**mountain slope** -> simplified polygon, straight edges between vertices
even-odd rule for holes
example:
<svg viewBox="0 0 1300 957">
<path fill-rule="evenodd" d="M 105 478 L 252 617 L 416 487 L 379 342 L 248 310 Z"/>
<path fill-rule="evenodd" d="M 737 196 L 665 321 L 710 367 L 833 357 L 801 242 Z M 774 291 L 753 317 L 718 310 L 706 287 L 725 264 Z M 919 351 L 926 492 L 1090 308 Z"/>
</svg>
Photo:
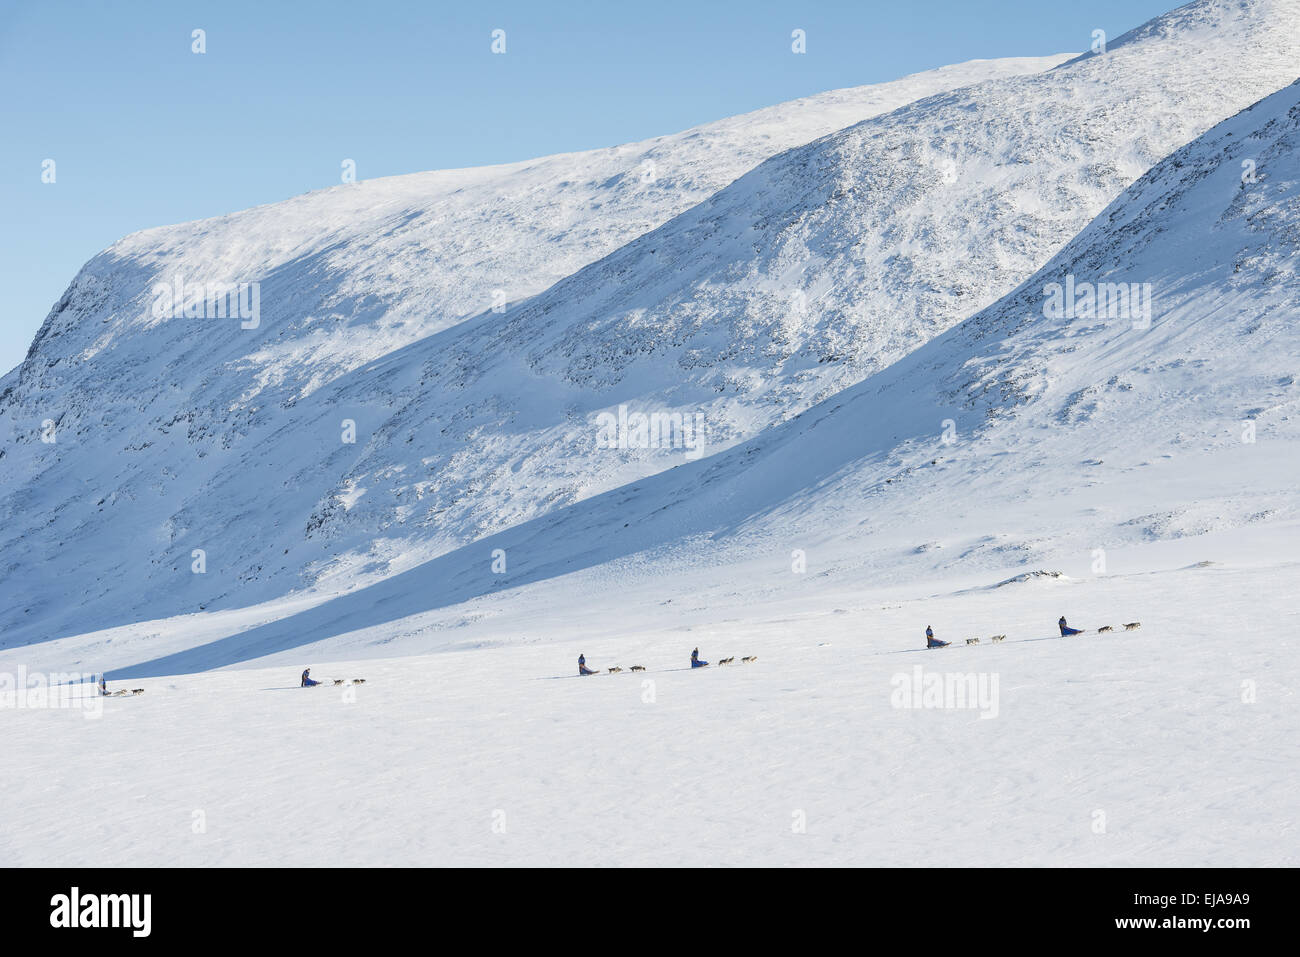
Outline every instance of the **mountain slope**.
<svg viewBox="0 0 1300 957">
<path fill-rule="evenodd" d="M 754 516 L 772 510 L 812 531 L 844 527 L 860 487 L 844 486 L 842 501 L 790 499 L 812 475 L 819 488 L 856 461 L 836 457 L 855 448 L 894 469 L 904 456 L 876 429 L 865 452 L 855 423 L 836 446 L 805 446 L 785 430 L 769 435 L 772 466 L 745 477 L 725 450 L 880 368 L 1021 283 L 1151 163 L 1237 109 L 1294 79 L 1300 8 L 1294 0 L 1200 0 L 1095 56 L 1034 76 L 997 80 L 933 97 L 772 158 L 716 195 L 503 315 L 488 312 L 321 383 L 308 366 L 282 382 L 213 361 L 196 335 L 184 370 L 141 367 L 155 394 L 94 391 L 51 359 L 38 386 L 13 392 L 9 406 L 33 422 L 61 396 L 75 396 L 79 408 L 52 451 L 27 440 L 5 509 L 13 600 L 0 610 L 7 640 L 22 642 L 144 618 L 269 601 L 305 584 L 326 592 L 388 580 L 334 607 L 348 612 L 315 623 L 334 634 L 348 621 L 396 620 L 401 611 L 452 603 L 652 548 L 668 548 L 688 534 L 717 535 L 724 517 L 735 541 L 772 535 Z M 635 410 L 704 417 L 706 448 L 601 448 L 595 416 L 625 403 Z M 929 408 L 919 401 L 890 409 L 895 430 Z M 510 572 L 489 571 L 493 545 L 510 542 Z M 993 542 L 988 561 L 1009 561 L 1025 542 Z M 250 635 L 217 662 L 257 655 L 256 635 Z M 208 557 L 204 575 L 190 574 L 196 548 Z M 345 420 L 356 423 L 357 443 L 341 440 Z M 114 551 L 77 545 L 112 540 Z M 808 309 L 790 311 L 801 291 Z M 54 556 L 37 571 L 33 555 Z M 283 639 L 271 628 L 267 650 Z"/>
<path fill-rule="evenodd" d="M 67 581 L 83 583 L 74 603 L 95 601 L 101 622 L 108 620 L 122 570 L 148 578 L 182 528 L 215 518 L 203 505 L 210 483 L 247 471 L 247 464 L 231 469 L 230 449 L 250 446 L 250 432 L 301 434 L 293 406 L 322 386 L 357 367 L 489 310 L 500 294 L 514 304 L 705 198 L 772 154 L 935 92 L 986 79 L 1048 69 L 1065 56 L 974 61 L 871 86 L 825 93 L 640 143 L 489 168 L 435 172 L 359 182 L 214 219 L 142 231 L 116 243 L 86 264 L 48 316 L 22 365 L 0 379 L 0 627 L 12 641 L 15 625 L 32 625 L 37 638 L 64 627 L 42 617 L 66 610 Z M 256 327 L 243 329 L 240 319 L 154 316 L 155 285 L 258 284 Z M 297 542 L 316 502 L 338 479 L 334 475 L 290 509 Z M 311 558 L 296 554 L 293 576 L 322 555 L 310 547 Z M 316 449 L 309 483 L 329 468 Z M 133 594 L 119 604 L 143 610 L 150 597 Z M 90 548 L 88 538 L 114 538 L 113 549 Z M 251 540 L 239 546 L 250 558 L 259 546 Z M 153 594 L 175 594 L 174 581 Z M 265 543 L 283 555 L 285 542 Z"/>
<path fill-rule="evenodd" d="M 315 607 L 261 608 L 243 618 L 162 623 L 166 637 L 133 630 L 69 641 L 62 654 L 134 665 L 126 674 L 153 675 L 224 666 L 268 655 L 390 653 L 395 638 L 407 653 L 534 631 L 547 619 L 564 635 L 635 631 L 726 627 L 720 619 L 760 604 L 816 619 L 868 587 L 878 594 L 964 577 L 984 584 L 1017 568 L 1067 568 L 1085 578 L 1151 567 L 1193 549 L 1246 564 L 1275 567 L 1300 519 L 1293 472 L 1300 448 L 1300 389 L 1294 370 L 1300 351 L 1300 82 L 1222 123 L 1152 168 L 1019 289 L 887 369 L 738 447 L 570 505 Z M 1122 315 L 1053 312 L 1053 287 L 1149 283 L 1151 311 Z M 1034 575 L 1005 593 L 1008 616 L 1027 600 Z M 497 549 L 510 561 L 501 575 L 489 563 Z M 804 555 L 808 572 L 791 574 L 794 552 Z"/>
<path fill-rule="evenodd" d="M 301 395 L 342 372 L 486 311 L 502 300 L 516 304 L 711 195 L 763 160 L 777 153 L 931 94 L 991 78 L 1046 70 L 1065 56 L 975 61 L 920 73 L 896 81 L 820 94 L 638 143 L 481 168 L 438 171 L 358 181 L 216 218 L 146 230 L 127 236 L 87 263 L 35 338 L 29 358 L 78 360 L 103 379 L 120 368 L 128 338 L 141 336 L 174 363 L 196 349 L 248 383 L 248 399 L 270 389 L 263 402 Z M 179 277 L 190 283 L 261 282 L 262 335 L 238 335 L 229 329 L 205 330 L 151 316 L 153 283 L 172 283 Z"/>
<path fill-rule="evenodd" d="M 1014 288 L 1149 166 L 1219 120 L 1294 79 L 1300 38 L 1300 3 L 1198 3 L 1169 15 L 1167 23 L 1108 53 L 1042 74 L 986 83 L 930 98 L 773 158 L 708 200 L 497 319 L 470 323 L 357 373 L 316 399 L 319 430 L 336 408 L 361 409 L 374 426 L 372 442 L 318 501 L 313 519 L 338 548 L 387 560 L 391 550 L 370 545 L 400 527 L 405 568 L 414 554 L 432 554 L 722 448 L 794 415 L 900 356 Z M 621 409 L 703 423 L 693 447 L 604 449 L 597 422 Z M 944 157 L 952 157 L 956 176 L 944 183 Z M 1207 28 L 1217 40 L 1202 51 Z"/>
</svg>

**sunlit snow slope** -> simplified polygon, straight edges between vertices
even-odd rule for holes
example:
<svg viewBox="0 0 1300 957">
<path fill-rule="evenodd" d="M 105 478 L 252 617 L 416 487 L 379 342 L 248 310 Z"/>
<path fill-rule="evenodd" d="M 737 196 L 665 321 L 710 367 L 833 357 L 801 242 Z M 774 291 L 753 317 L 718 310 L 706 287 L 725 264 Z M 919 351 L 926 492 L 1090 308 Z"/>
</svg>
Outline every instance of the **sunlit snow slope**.
<svg viewBox="0 0 1300 957">
<path fill-rule="evenodd" d="M 465 414 L 448 429 L 451 448 L 434 439 L 444 422 L 414 445 L 384 426 L 391 407 L 407 400 L 395 393 L 368 407 L 350 399 L 347 373 L 389 354 L 384 367 L 419 380 L 424 361 L 400 350 L 428 336 L 436 359 L 438 334 L 503 303 L 509 308 L 697 203 L 771 155 L 925 96 L 983 80 L 1049 69 L 1066 56 L 974 61 L 871 86 L 822 94 L 636 144 L 493 167 L 361 181 L 219 218 L 131 234 L 87 263 L 49 315 L 22 366 L 0 379 L 0 640 L 33 639 L 142 615 L 219 603 L 239 605 L 315 579 L 335 548 L 332 533 L 354 459 L 391 445 L 391 475 L 409 475 L 403 499 L 462 495 L 462 481 L 444 458 L 465 445 Z M 155 318 L 154 286 L 257 282 L 259 323 L 248 330 L 235 318 Z M 425 507 L 406 529 L 400 513 L 366 529 L 345 547 L 378 555 L 377 572 L 436 527 Z M 213 577 L 177 585 L 193 547 L 205 547 L 213 556 Z M 341 447 L 341 419 L 358 420 L 359 447 Z M 385 388 L 386 374 L 372 369 L 363 388 Z M 456 526 L 447 537 L 462 542 L 468 532 Z M 187 542 L 202 527 L 205 546 Z"/>
</svg>

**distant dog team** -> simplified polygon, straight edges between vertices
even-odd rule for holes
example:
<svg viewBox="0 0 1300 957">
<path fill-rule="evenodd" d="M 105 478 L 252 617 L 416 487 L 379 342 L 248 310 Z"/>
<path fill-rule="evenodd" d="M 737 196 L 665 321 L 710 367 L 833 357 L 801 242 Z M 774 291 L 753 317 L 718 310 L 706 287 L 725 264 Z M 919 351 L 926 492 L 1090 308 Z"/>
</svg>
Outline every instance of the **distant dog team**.
<svg viewBox="0 0 1300 957">
<path fill-rule="evenodd" d="M 1083 634 L 1083 630 L 1069 627 L 1063 615 L 1058 623 L 1063 638 Z M 935 638 L 932 629 L 926 628 L 927 648 L 949 647 L 949 642 L 942 642 Z M 705 667 L 710 663 L 699 658 L 698 648 L 691 653 L 691 669 Z M 585 665 L 585 656 L 579 655 L 579 675 L 591 675 L 599 673 Z M 145 688 L 112 692 L 111 696 L 136 695 L 144 693 Z M 1007 634 L 997 634 L 989 637 L 990 644 L 1000 644 L 1006 641 Z M 1135 621 L 1123 624 L 1123 630 L 1127 632 L 1138 630 L 1142 622 Z M 320 683 L 309 679 L 309 670 L 302 674 L 302 686 L 312 686 Z M 718 659 L 718 666 L 732 665 L 736 659 L 735 655 Z M 1115 626 L 1107 625 L 1097 629 L 1098 634 L 1115 633 Z M 747 664 L 757 662 L 758 655 L 748 655 L 740 658 L 741 662 Z M 607 674 L 619 674 L 625 670 L 620 666 L 611 666 L 606 669 Z M 979 637 L 965 639 L 966 646 L 977 646 L 982 642 Z M 629 667 L 630 672 L 647 672 L 647 667 L 638 664 Z M 332 679 L 332 686 L 340 686 L 349 682 L 345 679 Z M 365 684 L 365 678 L 353 678 L 350 683 L 354 685 Z M 109 694 L 100 682 L 101 694 Z"/>
</svg>

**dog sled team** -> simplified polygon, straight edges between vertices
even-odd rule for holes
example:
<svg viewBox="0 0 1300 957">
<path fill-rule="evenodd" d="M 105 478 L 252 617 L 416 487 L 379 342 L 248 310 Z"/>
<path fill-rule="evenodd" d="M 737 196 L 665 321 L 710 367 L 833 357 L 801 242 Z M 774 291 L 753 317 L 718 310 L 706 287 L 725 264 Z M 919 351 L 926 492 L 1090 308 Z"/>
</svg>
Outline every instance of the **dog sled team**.
<svg viewBox="0 0 1300 957">
<path fill-rule="evenodd" d="M 101 674 L 98 689 L 100 696 L 123 696 L 144 694 L 144 688 L 108 692 L 105 678 Z M 925 633 L 927 649 L 947 647 L 952 643 L 936 638 L 931 626 L 927 626 Z M 1065 616 L 1061 616 L 1057 623 L 1062 637 L 1084 634 L 1084 629 L 1070 627 Z M 587 666 L 585 653 L 578 656 L 578 676 L 596 675 L 597 671 Z M 300 687 L 315 687 L 325 683 L 310 677 L 310 667 L 302 671 Z M 690 665 L 692 669 L 710 666 L 710 662 L 700 658 L 698 646 L 691 652 Z M 331 684 L 335 686 L 365 684 L 365 678 L 355 678 L 350 681 L 346 679 L 332 679 Z M 1130 622 L 1122 626 L 1125 631 L 1134 631 L 1141 627 L 1141 622 Z M 730 665 L 735 662 L 735 655 L 718 660 L 718 666 Z M 1109 625 L 1098 628 L 1098 633 L 1114 633 L 1115 627 Z M 756 654 L 740 658 L 742 663 L 752 663 L 758 660 Z M 1006 638 L 1005 634 L 991 636 L 991 643 L 1002 643 Z M 643 665 L 634 665 L 627 669 L 631 672 L 643 672 L 647 670 Z M 609 674 L 621 673 L 624 669 L 618 666 L 607 668 Z M 965 639 L 968 646 L 980 644 L 980 638 Z"/>
<path fill-rule="evenodd" d="M 143 694 L 145 689 L 141 688 L 128 690 L 124 689 L 111 692 L 107 690 L 105 677 L 101 675 L 98 686 L 99 696 L 113 696 L 117 697 L 124 696 L 133 696 Z"/>
<path fill-rule="evenodd" d="M 110 692 L 107 688 L 105 677 L 101 675 L 99 683 L 99 692 L 100 696 L 130 696 L 143 694 L 145 689 L 141 688 L 135 689 L 122 689 Z"/>
<path fill-rule="evenodd" d="M 1086 630 L 1070 627 L 1066 618 L 1063 614 L 1057 622 L 1061 637 L 1065 637 L 1083 634 Z M 927 649 L 946 647 L 952 642 L 938 640 L 935 636 L 931 627 L 927 626 L 925 633 Z M 1141 627 L 1141 622 L 1130 622 L 1122 626 L 1125 631 L 1134 631 Z M 1098 629 L 1096 633 L 1114 633 L 1115 627 L 1108 625 Z M 1002 643 L 1006 638 L 1006 634 L 992 636 L 990 640 L 994 643 Z M 966 639 L 966 645 L 976 645 L 980 643 L 980 638 Z"/>
<path fill-rule="evenodd" d="M 691 669 L 709 666 L 710 662 L 700 658 L 698 646 L 691 652 L 690 665 Z M 580 654 L 578 660 L 578 676 L 598 674 L 598 672 L 588 667 L 584 654 Z M 736 659 L 734 655 L 727 658 L 719 659 L 718 666 L 733 664 Z M 742 663 L 752 663 L 757 661 L 757 655 L 750 655 L 741 658 Z M 643 665 L 633 665 L 628 670 L 632 672 L 643 672 L 647 670 Z M 609 674 L 621 673 L 624 669 L 617 666 L 606 669 Z"/>
<path fill-rule="evenodd" d="M 306 668 L 301 675 L 301 687 L 312 687 L 321 685 L 323 682 L 310 678 L 310 668 Z M 334 686 L 341 686 L 348 682 L 344 679 L 333 679 L 331 683 Z M 350 683 L 353 684 L 365 684 L 365 678 L 353 678 Z"/>
<path fill-rule="evenodd" d="M 129 689 L 124 689 L 111 692 L 107 689 L 105 676 L 101 675 L 98 684 L 98 692 L 100 696 L 130 696 L 144 694 L 145 688 Z M 310 678 L 310 667 L 303 671 L 301 676 L 300 687 L 312 687 L 324 684 L 324 682 Z M 365 684 L 365 678 L 353 678 L 350 682 L 345 679 L 333 679 L 331 685 L 340 686 L 346 684 Z"/>
</svg>

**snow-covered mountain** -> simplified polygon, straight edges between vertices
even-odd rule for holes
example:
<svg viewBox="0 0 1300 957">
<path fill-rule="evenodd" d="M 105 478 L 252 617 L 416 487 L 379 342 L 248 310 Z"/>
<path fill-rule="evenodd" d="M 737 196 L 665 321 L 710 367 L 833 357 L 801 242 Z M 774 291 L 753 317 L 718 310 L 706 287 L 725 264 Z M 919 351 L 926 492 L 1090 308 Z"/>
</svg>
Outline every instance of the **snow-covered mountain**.
<svg viewBox="0 0 1300 957">
<path fill-rule="evenodd" d="M 250 433 L 298 434 L 292 407 L 301 399 L 350 370 L 489 310 L 502 297 L 517 303 L 703 199 L 775 153 L 933 93 L 993 78 L 1049 69 L 1066 56 L 972 61 L 870 86 L 829 92 L 636 144 L 481 169 L 444 171 L 357 182 L 211 220 L 152 229 L 128 236 L 87 263 L 46 319 L 23 365 L 0 380 L 0 513 L 3 517 L 0 630 L 31 623 L 36 639 L 59 629 L 41 610 L 61 613 L 96 595 L 101 615 L 114 604 L 142 607 L 104 572 L 110 567 L 146 577 L 167 557 L 178 530 L 213 517 L 193 518 L 195 506 L 232 465 L 226 451 L 249 442 Z M 242 329 L 240 319 L 155 317 L 155 284 L 187 287 L 217 283 L 258 284 L 257 328 Z M 305 518 L 341 476 L 327 477 L 316 452 L 294 449 L 292 473 L 307 472 L 306 513 L 292 505 L 293 540 L 303 536 Z M 118 545 L 106 555 L 85 544 L 92 533 L 112 537 Z M 44 564 L 52 558 L 82 583 L 70 603 L 69 580 Z M 56 422 L 52 445 L 39 442 L 46 421 Z M 240 550 L 282 545 L 245 541 Z"/>
<path fill-rule="evenodd" d="M 1229 119 L 1154 166 L 1017 290 L 887 368 L 773 429 L 723 452 L 574 503 L 324 604 L 216 623 L 170 623 L 168 637 L 153 643 L 128 630 L 129 656 L 171 651 L 126 673 L 147 675 L 221 666 L 313 646 L 335 658 L 384 650 L 399 635 L 406 652 L 541 628 L 545 620 L 566 635 L 608 633 L 611 610 L 640 629 L 717 627 L 741 595 L 774 608 L 827 609 L 864 587 L 905 591 L 920 582 L 994 579 L 999 569 L 1067 567 L 1082 579 L 1135 570 L 1134 550 L 1203 540 L 1271 567 L 1300 520 L 1293 469 L 1300 456 L 1300 322 L 1300 80 Z M 1085 288 L 1106 290 L 1106 309 L 1088 307 Z M 105 635 L 70 647 L 103 656 Z M 504 575 L 490 572 L 491 554 L 509 557 Z M 1123 285 L 1130 292 L 1126 312 L 1109 296 Z M 791 554 L 804 555 L 807 572 L 791 575 Z"/>
<path fill-rule="evenodd" d="M 1044 319 L 1016 329 L 1041 277 L 1118 210 L 1147 208 L 1131 191 L 1064 252 L 1062 246 L 1158 160 L 1234 113 L 1295 79 L 1300 30 L 1298 0 L 1199 0 L 1115 41 L 1104 55 L 972 67 L 848 105 L 832 97 L 828 114 L 780 140 L 777 131 L 828 106 L 813 102 L 622 151 L 348 186 L 218 220 L 138 234 L 89 263 L 44 326 L 25 365 L 0 381 L 0 430 L 12 436 L 0 461 L 4 643 L 15 645 L 151 618 L 273 601 L 302 586 L 357 590 L 310 613 L 198 649 L 189 663 L 212 667 L 548 580 L 583 567 L 614 576 L 731 561 L 795 541 L 841 542 L 839 568 L 895 576 L 936 548 L 973 568 L 1006 567 L 1033 557 L 1064 522 L 1056 509 L 1102 481 L 1149 489 L 1152 471 L 1114 453 L 1114 430 L 1135 424 L 1109 407 L 1187 385 L 1196 361 L 1159 360 L 1159 349 L 1188 341 L 1166 314 L 1204 274 L 1118 256 L 1131 233 L 1105 233 L 1079 275 L 1137 274 L 1153 286 L 1154 325 L 1138 343 Z M 179 274 L 192 281 L 260 281 L 261 322 L 243 331 L 236 320 L 157 319 L 148 309 L 153 283 Z M 702 422 L 703 435 L 673 448 L 603 448 L 598 416 L 623 406 Z M 1197 526 L 1195 516 L 1118 516 L 1096 511 L 1066 522 L 1082 545 Z M 1290 399 L 1271 369 L 1222 393 L 1216 410 L 1237 415 Z M 1004 537 L 986 532 L 990 509 L 1051 501 Z M 112 653 L 115 665 L 149 661 L 177 647 L 165 641 Z M 1087 382 L 1075 353 L 1118 363 L 1100 382 Z M 1062 436 L 1028 413 L 1058 399 Z M 225 618 L 180 639 L 189 644 L 230 633 Z M 800 146 L 808 139 L 893 105 L 898 108 Z M 1021 426 L 976 434 L 975 424 L 1007 418 Z M 1172 230 L 1154 206 L 1148 237 Z M 960 509 L 978 503 L 983 513 L 963 529 Z M 1137 357 L 1151 366 L 1145 377 L 1120 367 Z M 492 571 L 492 549 L 503 548 L 508 570 Z M 505 291 L 506 311 L 491 311 L 492 289 Z M 956 444 L 940 445 L 945 419 L 952 419 Z M 1086 435 L 1108 458 L 1070 444 Z M 1249 409 L 1231 409 L 1230 395 L 1253 396 Z M 638 178 L 644 161 L 656 163 L 653 183 Z M 39 441 L 44 421 L 54 422 L 55 442 Z M 884 513 L 914 520 L 880 528 Z"/>
<path fill-rule="evenodd" d="M 87 263 L 46 320 L 31 348 L 31 358 L 78 360 L 105 382 L 131 341 L 140 340 L 175 365 L 193 351 L 214 371 L 228 371 L 243 387 L 230 395 L 275 402 L 307 394 L 342 373 L 503 304 L 517 304 L 696 204 L 772 155 L 927 96 L 989 79 L 1043 71 L 1067 59 L 1060 56 L 971 61 L 875 85 L 828 92 L 638 143 L 495 166 L 366 179 L 212 219 L 150 229 L 127 236 Z M 259 335 L 238 335 L 214 319 L 215 329 L 153 317 L 151 287 L 179 279 L 188 284 L 261 282 Z M 207 392 L 192 387 L 186 398 L 206 399 Z"/>
<path fill-rule="evenodd" d="M 873 376 L 832 396 L 800 417 L 710 459 L 662 474 L 574 507 L 565 521 L 579 527 L 629 526 L 606 537 L 629 542 L 620 551 L 608 545 L 601 561 L 671 546 L 668 564 L 690 562 L 689 540 L 708 540 L 707 565 L 787 542 L 814 543 L 844 559 L 841 569 L 874 581 L 918 581 L 931 574 L 1054 560 L 1072 553 L 1087 562 L 1093 552 L 1300 519 L 1294 474 L 1300 443 L 1300 97 L 1299 80 L 1220 124 L 1156 165 L 1015 291 Z M 515 529 L 485 543 L 544 559 L 552 570 L 582 554 L 539 548 L 566 526 L 553 517 L 536 525 L 537 545 L 524 548 Z"/>
</svg>

